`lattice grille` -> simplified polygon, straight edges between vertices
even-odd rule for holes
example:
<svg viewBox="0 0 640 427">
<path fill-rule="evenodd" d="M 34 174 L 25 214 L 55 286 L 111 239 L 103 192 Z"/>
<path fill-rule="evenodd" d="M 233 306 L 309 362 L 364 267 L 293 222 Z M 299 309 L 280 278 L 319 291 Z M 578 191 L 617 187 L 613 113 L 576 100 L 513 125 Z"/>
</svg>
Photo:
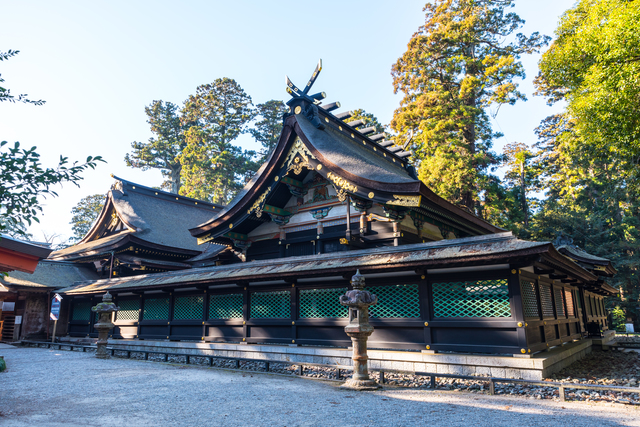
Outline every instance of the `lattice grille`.
<svg viewBox="0 0 640 427">
<path fill-rule="evenodd" d="M 120 309 L 116 314 L 117 320 L 126 321 L 126 320 L 131 321 L 131 320 L 136 321 L 140 318 L 139 317 L 140 299 L 130 300 L 119 301 L 117 305 L 118 305 Z"/>
<path fill-rule="evenodd" d="M 571 317 L 575 317 L 575 310 L 573 300 L 573 295 L 572 291 L 568 289 L 564 289 L 565 297 L 565 299 L 567 307 L 568 316 Z"/>
<path fill-rule="evenodd" d="M 153 299 L 147 299 L 144 301 L 143 320 L 168 320 L 169 316 L 169 298 L 157 298 Z"/>
<path fill-rule="evenodd" d="M 74 302 L 72 314 L 72 321 L 90 321 L 91 317 L 91 302 L 87 301 L 82 301 L 80 302 Z"/>
<path fill-rule="evenodd" d="M 204 306 L 204 296 L 185 296 L 183 297 L 176 297 L 174 301 L 174 311 L 173 320 L 202 319 Z"/>
<path fill-rule="evenodd" d="M 339 288 L 337 289 L 320 289 L 300 290 L 299 315 L 300 318 L 343 318 L 348 316 L 348 307 L 342 306 L 339 302 L 340 296 L 346 294 L 347 288 Z"/>
<path fill-rule="evenodd" d="M 388 286 L 366 287 L 367 290 L 378 297 L 378 304 L 370 306 L 369 312 L 371 318 L 419 318 L 421 314 L 420 311 L 420 303 L 417 283 L 412 285 L 398 285 Z"/>
<path fill-rule="evenodd" d="M 511 312 L 509 300 L 508 283 L 506 279 L 488 280 L 464 282 L 436 283 L 432 284 L 434 312 L 435 317 L 511 317 Z"/>
<path fill-rule="evenodd" d="M 210 295 L 209 302 L 209 319 L 222 319 L 243 318 L 243 294 L 226 294 L 224 295 Z"/>
<path fill-rule="evenodd" d="M 543 317 L 554 317 L 553 302 L 552 303 L 551 291 L 550 286 L 541 283 L 539 287 L 540 291 L 540 297 L 542 308 Z"/>
<path fill-rule="evenodd" d="M 563 291 L 561 288 L 554 288 L 554 295 L 555 299 L 556 311 L 559 319 L 561 317 L 566 317 L 565 314 L 564 304 L 563 297 L 564 296 Z"/>
<path fill-rule="evenodd" d="M 290 291 L 277 291 L 275 292 L 255 292 L 251 293 L 251 301 L 250 318 L 291 318 L 290 305 Z"/>
<path fill-rule="evenodd" d="M 535 286 L 535 282 L 525 280 L 521 280 L 520 284 L 521 284 L 522 299 L 524 308 L 524 313 L 525 317 L 531 318 L 535 317 L 539 317 L 538 304 L 536 294 Z"/>
</svg>

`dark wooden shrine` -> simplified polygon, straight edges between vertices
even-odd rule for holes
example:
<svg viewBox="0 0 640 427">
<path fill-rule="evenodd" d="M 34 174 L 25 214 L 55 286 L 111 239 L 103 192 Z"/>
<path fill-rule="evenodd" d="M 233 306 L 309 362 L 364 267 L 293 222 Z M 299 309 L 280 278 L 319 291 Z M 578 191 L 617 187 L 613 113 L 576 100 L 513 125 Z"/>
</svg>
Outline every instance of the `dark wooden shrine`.
<svg viewBox="0 0 640 427">
<path fill-rule="evenodd" d="M 321 68 L 320 64 L 303 91 L 288 81 L 290 113 L 285 116 L 281 137 L 269 159 L 229 205 L 212 213 L 206 222 L 189 230 L 198 243 L 217 243 L 235 255 L 208 267 L 79 283 L 64 290 L 68 300 L 72 300 L 69 327 L 70 336 L 95 335 L 88 309 L 108 289 L 120 307 L 112 337 L 139 339 L 193 340 L 211 342 L 282 343 L 341 346 L 350 345 L 343 328 L 347 323 L 347 309 L 338 303 L 357 268 L 365 276 L 368 290 L 378 296 L 378 303 L 370 308 L 371 324 L 376 328 L 368 343 L 371 348 L 413 349 L 504 354 L 528 354 L 585 337 L 588 325 L 597 322 L 599 330 L 608 328 L 601 299 L 616 291 L 600 279 L 602 271 L 584 266 L 559 252 L 551 243 L 523 241 L 440 198 L 419 181 L 407 160 L 411 153 L 358 121 L 349 121 L 350 113 L 334 113 L 339 103 L 321 104 L 324 94 L 308 94 Z M 605 273 L 615 271 L 609 263 Z"/>
<path fill-rule="evenodd" d="M 210 219 L 222 206 L 147 187 L 115 177 L 115 182 L 106 196 L 104 204 L 98 218 L 86 236 L 77 244 L 52 253 L 48 259 L 55 261 L 66 261 L 90 267 L 103 277 L 119 277 L 184 269 L 193 267 L 190 261 L 193 257 L 211 259 L 224 248 L 213 245 L 210 249 L 198 244 L 189 234 L 187 230 Z"/>
</svg>

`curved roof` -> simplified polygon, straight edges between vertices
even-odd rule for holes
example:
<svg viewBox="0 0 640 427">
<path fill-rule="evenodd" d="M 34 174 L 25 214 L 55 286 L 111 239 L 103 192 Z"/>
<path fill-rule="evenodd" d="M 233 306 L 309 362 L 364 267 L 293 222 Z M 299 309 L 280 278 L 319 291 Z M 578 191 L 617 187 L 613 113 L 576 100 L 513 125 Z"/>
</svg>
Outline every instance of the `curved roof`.
<svg viewBox="0 0 640 427">
<path fill-rule="evenodd" d="M 51 254 L 50 259 L 75 259 L 109 250 L 120 243 L 128 244 L 128 238 L 135 237 L 136 241 L 150 244 L 157 248 L 185 250 L 191 252 L 199 253 L 203 250 L 197 246 L 197 242 L 187 230 L 208 220 L 214 215 L 216 210 L 221 210 L 223 206 L 174 194 L 151 188 L 115 177 L 116 181 L 108 193 L 101 213 L 89 232 L 78 244 Z M 108 232 L 110 224 L 114 221 L 121 221 L 122 229 L 116 232 Z"/>
<path fill-rule="evenodd" d="M 293 114 L 286 118 L 279 141 L 269 159 L 252 179 L 225 209 L 216 213 L 210 220 L 190 229 L 191 234 L 202 241 L 209 241 L 233 230 L 250 216 L 254 204 L 265 204 L 269 192 L 274 189 L 293 167 L 303 167 L 314 170 L 353 197 L 382 204 L 409 206 L 420 209 L 426 215 L 432 214 L 452 223 L 458 224 L 472 236 L 505 231 L 457 207 L 438 196 L 418 180 L 404 161 L 326 111 L 318 111 L 324 128 L 317 128 L 304 114 Z M 411 204 L 403 204 L 409 198 Z"/>
</svg>

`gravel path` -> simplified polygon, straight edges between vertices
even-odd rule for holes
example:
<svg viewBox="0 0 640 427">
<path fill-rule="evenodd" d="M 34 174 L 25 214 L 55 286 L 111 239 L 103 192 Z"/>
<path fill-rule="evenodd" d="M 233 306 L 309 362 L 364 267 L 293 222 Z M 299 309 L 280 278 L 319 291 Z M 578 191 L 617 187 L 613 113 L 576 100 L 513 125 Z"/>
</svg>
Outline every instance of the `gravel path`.
<svg viewBox="0 0 640 427">
<path fill-rule="evenodd" d="M 87 353 L 30 348 L 2 350 L 9 369 L 0 375 L 0 426 L 57 426 L 61 425 L 94 426 L 168 426 L 177 425 L 200 426 L 268 425 L 285 426 L 336 426 L 369 425 L 392 426 L 418 425 L 487 426 L 518 424 L 528 426 L 640 426 L 640 408 L 611 403 L 561 402 L 501 396 L 492 397 L 469 393 L 390 388 L 382 391 L 358 393 L 339 389 L 336 383 L 247 372 L 242 372 L 121 359 L 99 360 Z"/>
</svg>

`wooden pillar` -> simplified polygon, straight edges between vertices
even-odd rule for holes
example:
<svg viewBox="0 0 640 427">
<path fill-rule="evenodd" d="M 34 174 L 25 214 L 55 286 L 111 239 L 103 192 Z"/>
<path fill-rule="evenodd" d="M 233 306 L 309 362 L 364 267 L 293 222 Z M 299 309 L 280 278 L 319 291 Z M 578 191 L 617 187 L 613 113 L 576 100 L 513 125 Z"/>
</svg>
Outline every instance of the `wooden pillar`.
<svg viewBox="0 0 640 427">
<path fill-rule="evenodd" d="M 515 269 L 512 269 L 509 274 L 508 280 L 508 284 L 512 314 L 514 318 L 516 325 L 518 346 L 520 347 L 520 355 L 525 354 L 529 354 L 531 350 L 528 345 L 526 334 L 524 310 L 522 299 L 520 284 L 520 277 L 519 270 Z"/>
<path fill-rule="evenodd" d="M 204 289 L 203 292 L 204 295 L 203 300 L 203 305 L 202 326 L 202 340 L 204 341 L 207 336 L 207 325 L 205 324 L 208 318 L 209 308 L 209 299 L 207 289 Z"/>
<path fill-rule="evenodd" d="M 249 320 L 250 312 L 250 293 L 248 289 L 248 284 L 243 287 L 243 337 L 242 341 L 246 343 L 248 336 L 248 330 L 247 321 Z"/>
<path fill-rule="evenodd" d="M 295 344 L 297 337 L 297 328 L 296 321 L 298 317 L 298 309 L 299 293 L 298 288 L 295 283 L 291 285 L 291 297 L 290 301 L 291 305 L 290 309 L 291 313 L 292 331 L 292 336 L 291 340 L 292 340 L 291 344 Z"/>
<path fill-rule="evenodd" d="M 424 323 L 424 338 L 425 348 L 422 350 L 429 350 L 433 351 L 432 346 L 431 327 L 432 317 L 432 313 L 431 309 L 432 301 L 431 287 L 428 280 L 426 273 L 421 275 L 418 284 L 419 288 L 420 308 L 422 315 L 422 319 Z"/>
<path fill-rule="evenodd" d="M 136 338 L 139 338 L 141 333 L 141 323 L 143 319 L 143 315 L 144 311 L 143 312 L 144 306 L 144 301 L 143 294 L 138 295 L 140 298 L 138 318 L 137 330 L 136 334 Z"/>
</svg>

